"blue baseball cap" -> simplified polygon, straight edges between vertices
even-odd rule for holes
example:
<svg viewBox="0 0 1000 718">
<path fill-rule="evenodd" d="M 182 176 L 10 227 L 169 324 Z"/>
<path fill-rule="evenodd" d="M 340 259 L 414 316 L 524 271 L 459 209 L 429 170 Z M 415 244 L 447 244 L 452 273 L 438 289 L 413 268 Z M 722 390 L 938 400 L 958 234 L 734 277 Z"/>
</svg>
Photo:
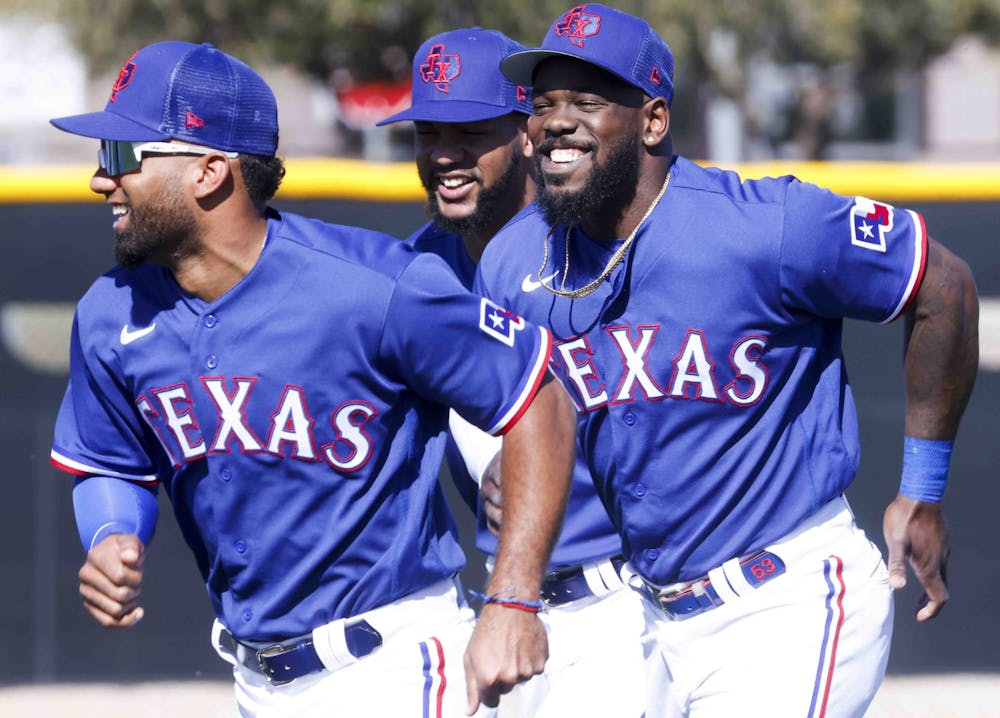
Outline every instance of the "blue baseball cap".
<svg viewBox="0 0 1000 718">
<path fill-rule="evenodd" d="M 425 121 L 454 123 L 487 120 L 515 112 L 531 114 L 530 93 L 525 85 L 513 83 L 499 71 L 500 61 L 507 55 L 527 48 L 497 31 L 475 27 L 450 31 L 433 36 L 422 44 L 414 56 L 411 107 L 379 122 L 377 126 L 403 121 Z"/>
<path fill-rule="evenodd" d="M 115 81 L 104 110 L 49 120 L 55 127 L 73 134 L 105 140 L 139 142 L 175 139 L 224 151 L 273 156 L 277 150 L 278 138 L 277 106 L 273 93 L 263 79 L 249 66 L 208 44 L 168 41 L 153 44 L 135 52 L 124 64 Z"/>
<path fill-rule="evenodd" d="M 512 82 L 530 85 L 538 65 L 545 60 L 557 57 L 572 57 L 600 67 L 642 91 L 650 97 L 663 97 L 669 106 L 673 96 L 673 55 L 666 43 L 644 20 L 601 4 L 587 4 L 573 7 L 553 23 L 546 35 L 540 48 L 515 52 L 501 61 L 501 70 Z"/>
</svg>

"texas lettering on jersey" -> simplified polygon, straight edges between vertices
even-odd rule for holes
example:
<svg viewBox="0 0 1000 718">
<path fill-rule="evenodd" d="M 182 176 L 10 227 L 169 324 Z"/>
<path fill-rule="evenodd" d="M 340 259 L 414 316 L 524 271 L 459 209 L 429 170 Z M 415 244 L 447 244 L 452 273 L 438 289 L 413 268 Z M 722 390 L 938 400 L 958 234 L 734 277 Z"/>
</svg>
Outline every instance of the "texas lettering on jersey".
<svg viewBox="0 0 1000 718">
<path fill-rule="evenodd" d="M 372 454 L 372 442 L 365 430 L 365 424 L 379 413 L 370 402 L 359 399 L 346 401 L 329 413 L 327 428 L 316 429 L 316 419 L 310 412 L 305 390 L 301 386 L 286 385 L 274 407 L 251 406 L 256 378 L 210 376 L 201 378 L 200 396 L 196 397 L 186 383 L 151 389 L 134 401 L 141 415 L 153 430 L 175 468 L 208 455 L 238 451 L 247 454 L 265 453 L 305 461 L 325 461 L 333 470 L 352 473 L 364 466 Z M 195 403 L 207 398 L 217 413 L 218 421 L 214 428 L 201 426 L 193 410 Z M 252 426 L 247 414 L 257 417 L 268 416 L 268 421 Z"/>
<path fill-rule="evenodd" d="M 580 411 L 590 411 L 604 406 L 632 402 L 642 397 L 648 401 L 667 399 L 694 399 L 713 402 L 726 402 L 739 407 L 752 406 L 760 400 L 768 385 L 768 372 L 761 359 L 767 347 L 767 338 L 755 335 L 741 338 L 733 344 L 728 357 L 728 367 L 720 367 L 710 353 L 705 331 L 689 329 L 679 346 L 658 349 L 657 356 L 669 356 L 673 349 L 673 359 L 668 363 L 651 366 L 650 355 L 660 331 L 660 325 L 642 325 L 635 327 L 624 325 L 604 328 L 604 336 L 594 334 L 594 341 L 601 340 L 616 351 L 621 360 L 621 369 L 613 375 L 601 372 L 594 362 L 594 356 L 609 356 L 606 347 L 593 347 L 590 336 L 582 335 L 557 343 L 554 348 L 553 360 L 573 392 Z"/>
</svg>

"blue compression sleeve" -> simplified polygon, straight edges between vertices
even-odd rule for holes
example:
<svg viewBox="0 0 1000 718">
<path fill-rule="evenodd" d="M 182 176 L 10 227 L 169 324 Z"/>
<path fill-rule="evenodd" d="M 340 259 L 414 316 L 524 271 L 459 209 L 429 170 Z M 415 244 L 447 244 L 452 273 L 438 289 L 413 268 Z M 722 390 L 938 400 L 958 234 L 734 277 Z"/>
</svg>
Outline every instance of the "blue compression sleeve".
<svg viewBox="0 0 1000 718">
<path fill-rule="evenodd" d="M 73 502 L 79 535 L 86 552 L 109 535 L 117 533 L 136 534 L 145 546 L 153 536 L 158 516 L 158 505 L 155 487 L 149 488 L 121 479 L 102 476 L 93 476 L 77 480 L 73 490 Z"/>
</svg>

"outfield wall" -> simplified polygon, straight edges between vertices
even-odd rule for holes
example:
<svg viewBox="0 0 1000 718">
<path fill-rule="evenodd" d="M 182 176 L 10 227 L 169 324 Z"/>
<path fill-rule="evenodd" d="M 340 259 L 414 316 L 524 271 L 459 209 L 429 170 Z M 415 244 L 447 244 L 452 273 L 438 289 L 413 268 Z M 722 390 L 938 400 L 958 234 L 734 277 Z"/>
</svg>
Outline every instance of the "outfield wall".
<svg viewBox="0 0 1000 718">
<path fill-rule="evenodd" d="M 11 684 L 54 681 L 122 681 L 224 679 L 228 670 L 208 647 L 209 605 L 192 560 L 180 538 L 167 506 L 163 506 L 159 532 L 150 550 L 144 596 L 147 617 L 133 630 L 117 632 L 102 630 L 83 612 L 77 592 L 76 571 L 84 556 L 73 526 L 69 480 L 50 467 L 47 460 L 53 420 L 64 386 L 69 310 L 93 279 L 111 264 L 111 212 L 86 189 L 89 168 L 0 168 L 0 445 L 6 458 L 9 498 L 0 505 L 8 590 L 0 596 L 0 682 Z M 950 570 L 952 601 L 939 619 L 919 627 L 911 617 L 918 592 L 912 585 L 898 595 L 896 629 L 889 669 L 892 675 L 1000 671 L 1000 626 L 993 597 L 1000 591 L 1000 563 L 992 521 L 1000 502 L 1000 448 L 994 399 L 1000 396 L 996 366 L 983 370 L 960 433 L 946 505 L 954 550 Z M 965 258 L 973 268 L 985 306 L 1000 295 L 1000 168 L 983 165 L 935 169 L 916 165 L 798 165 L 794 172 L 839 191 L 872 196 L 923 211 L 931 234 Z M 849 368 L 861 417 L 863 466 L 850 495 L 860 523 L 881 546 L 880 510 L 896 491 L 902 430 L 901 329 L 851 323 L 845 332 Z M 405 235 L 423 220 L 420 190 L 410 165 L 370 165 L 322 160 L 290 160 L 288 180 L 275 207 Z M 476 586 L 481 579 L 480 557 L 472 550 L 467 582 Z M 472 534 L 471 516 L 456 503 L 456 512 L 466 536 Z M 783 166 L 743 168 L 745 175 L 784 173 Z M 992 328 L 983 339 L 997 342 L 1000 330 Z"/>
</svg>

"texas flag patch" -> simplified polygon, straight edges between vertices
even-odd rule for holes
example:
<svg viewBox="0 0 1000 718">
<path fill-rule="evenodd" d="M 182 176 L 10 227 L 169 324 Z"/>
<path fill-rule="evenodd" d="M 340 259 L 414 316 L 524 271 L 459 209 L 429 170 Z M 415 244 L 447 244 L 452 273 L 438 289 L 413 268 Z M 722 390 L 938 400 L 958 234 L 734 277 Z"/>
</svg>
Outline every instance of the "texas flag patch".
<svg viewBox="0 0 1000 718">
<path fill-rule="evenodd" d="M 509 346 L 514 347 L 515 338 L 515 332 L 524 328 L 525 324 L 524 320 L 515 314 L 505 309 L 485 298 L 482 297 L 479 324 L 479 328 L 485 333 Z"/>
<path fill-rule="evenodd" d="M 876 202 L 861 196 L 855 198 L 855 203 L 851 210 L 851 222 L 852 244 L 861 247 L 882 252 L 886 252 L 886 235 L 893 229 L 894 208 L 890 205 Z"/>
</svg>

